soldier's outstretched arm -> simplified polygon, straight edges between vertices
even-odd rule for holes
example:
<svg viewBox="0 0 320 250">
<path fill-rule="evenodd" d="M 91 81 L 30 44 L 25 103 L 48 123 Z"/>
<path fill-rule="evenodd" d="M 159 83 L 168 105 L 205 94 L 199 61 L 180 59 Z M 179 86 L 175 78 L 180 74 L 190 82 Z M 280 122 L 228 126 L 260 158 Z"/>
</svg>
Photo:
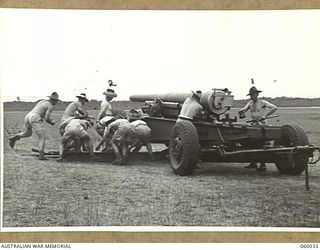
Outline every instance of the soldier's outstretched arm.
<svg viewBox="0 0 320 250">
<path fill-rule="evenodd" d="M 239 115 L 241 119 L 244 118 L 245 118 L 245 114 L 250 108 L 250 102 L 248 102 L 245 107 L 244 107 L 238 111 Z"/>
<path fill-rule="evenodd" d="M 107 127 L 106 126 L 104 133 L 104 134 L 98 145 L 96 146 L 96 150 L 99 150 L 104 143 L 105 143 L 109 134 L 110 129 Z"/>
<path fill-rule="evenodd" d="M 78 107 L 77 110 L 78 111 L 80 115 L 79 114 L 80 118 L 84 118 L 88 117 L 88 112 L 84 109 L 82 107 Z"/>
</svg>

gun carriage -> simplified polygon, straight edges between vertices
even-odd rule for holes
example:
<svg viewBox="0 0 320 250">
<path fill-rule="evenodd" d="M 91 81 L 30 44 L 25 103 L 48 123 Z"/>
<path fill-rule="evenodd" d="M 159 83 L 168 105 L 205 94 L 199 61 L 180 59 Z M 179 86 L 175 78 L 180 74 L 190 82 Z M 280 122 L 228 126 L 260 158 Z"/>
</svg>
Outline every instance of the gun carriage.
<svg viewBox="0 0 320 250">
<path fill-rule="evenodd" d="M 203 162 L 256 162 L 275 163 L 276 166 L 280 173 L 288 175 L 299 175 L 308 168 L 308 163 L 314 163 L 319 160 L 314 157 L 315 151 L 319 151 L 319 148 L 310 144 L 307 136 L 303 129 L 296 125 L 270 126 L 272 125 L 259 124 L 255 121 L 241 122 L 237 122 L 237 117 L 231 118 L 228 112 L 232 107 L 234 97 L 228 89 L 212 89 L 214 90 L 203 93 L 200 102 L 203 107 L 203 113 L 192 121 L 184 120 L 180 120 L 176 122 L 184 100 L 191 94 L 187 93 L 174 93 L 146 95 L 131 95 L 130 101 L 144 102 L 142 109 L 145 115 L 143 118 L 152 130 L 151 143 L 165 143 L 169 148 L 170 165 L 174 173 L 181 176 L 188 175 L 193 173 L 199 160 Z"/>
</svg>

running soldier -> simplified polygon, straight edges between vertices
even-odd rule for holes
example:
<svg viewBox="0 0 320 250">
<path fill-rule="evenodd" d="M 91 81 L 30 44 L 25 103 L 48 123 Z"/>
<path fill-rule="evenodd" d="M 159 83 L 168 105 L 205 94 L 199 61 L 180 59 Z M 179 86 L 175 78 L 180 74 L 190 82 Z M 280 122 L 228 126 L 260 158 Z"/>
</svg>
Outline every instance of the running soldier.
<svg viewBox="0 0 320 250">
<path fill-rule="evenodd" d="M 42 100 L 38 102 L 35 106 L 26 116 L 24 120 L 24 131 L 9 138 L 10 142 L 9 143 L 12 148 L 14 148 L 16 141 L 22 138 L 30 137 L 33 131 L 36 133 L 39 139 L 39 160 L 47 160 L 44 153 L 46 135 L 45 131 L 44 122 L 45 121 L 51 125 L 55 125 L 55 121 L 51 119 L 51 115 L 54 110 L 56 105 L 59 100 L 60 102 L 57 92 L 53 92 L 49 97 L 49 100 Z"/>
</svg>

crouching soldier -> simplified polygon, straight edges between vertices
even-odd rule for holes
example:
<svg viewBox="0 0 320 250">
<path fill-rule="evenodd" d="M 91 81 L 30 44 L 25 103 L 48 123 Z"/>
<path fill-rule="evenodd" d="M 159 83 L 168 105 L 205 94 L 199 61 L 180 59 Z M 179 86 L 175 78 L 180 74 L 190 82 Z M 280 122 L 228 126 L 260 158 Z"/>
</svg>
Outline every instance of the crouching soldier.
<svg viewBox="0 0 320 250">
<path fill-rule="evenodd" d="M 120 117 L 105 127 L 104 134 L 101 140 L 97 146 L 95 150 L 99 150 L 101 147 L 106 141 L 109 135 L 112 134 L 111 143 L 113 149 L 115 153 L 116 158 L 113 164 L 119 164 L 123 165 L 127 163 L 127 160 L 129 148 L 129 144 L 131 143 L 132 139 L 135 135 L 135 131 L 133 127 L 130 122 L 126 119 Z"/>
<path fill-rule="evenodd" d="M 150 128 L 145 121 L 141 120 L 141 113 L 137 110 L 133 110 L 135 109 L 129 111 L 130 116 L 129 120 L 131 123 L 135 131 L 135 135 L 132 140 L 130 148 L 134 150 L 131 152 L 139 152 L 142 146 L 146 146 L 147 149 L 151 160 L 155 160 L 154 159 L 152 152 L 152 148 L 150 142 L 151 134 L 151 130 Z"/>
<path fill-rule="evenodd" d="M 116 118 L 115 117 L 110 115 L 111 116 L 105 116 L 105 117 L 101 119 L 96 121 L 97 122 L 95 128 L 96 132 L 102 137 L 103 137 L 105 128 L 107 125 L 116 120 Z"/>
<path fill-rule="evenodd" d="M 96 132 L 102 137 L 103 137 L 105 128 L 112 122 L 116 120 L 117 119 L 113 116 L 106 116 L 99 120 L 98 119 L 95 128 Z M 112 151 L 112 148 L 110 143 L 112 135 L 113 134 L 109 134 L 105 141 L 103 148 L 102 146 L 102 151 L 108 151 L 106 152 Z"/>
<path fill-rule="evenodd" d="M 59 148 L 59 152 L 60 156 L 57 161 L 63 161 L 64 159 L 64 153 L 71 147 L 77 147 L 80 152 L 80 145 L 85 145 L 85 147 L 89 150 L 90 158 L 94 160 L 93 145 L 90 135 L 89 135 L 86 130 L 93 125 L 90 121 L 83 119 L 78 119 L 71 117 L 67 119 L 59 126 L 62 128 L 64 128 L 64 132 L 61 139 L 61 143 Z"/>
</svg>

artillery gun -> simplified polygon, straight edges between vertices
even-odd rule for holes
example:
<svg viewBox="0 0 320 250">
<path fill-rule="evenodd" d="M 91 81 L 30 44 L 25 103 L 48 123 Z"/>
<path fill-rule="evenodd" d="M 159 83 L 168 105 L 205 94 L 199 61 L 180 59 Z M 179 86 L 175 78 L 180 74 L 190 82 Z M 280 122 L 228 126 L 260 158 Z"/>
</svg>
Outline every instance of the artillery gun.
<svg viewBox="0 0 320 250">
<path fill-rule="evenodd" d="M 170 165 L 174 173 L 181 176 L 190 175 L 194 172 L 198 161 L 207 162 L 256 162 L 275 163 L 277 168 L 281 174 L 292 175 L 300 175 L 305 169 L 307 174 L 308 163 L 316 163 L 319 159 L 314 159 L 314 152 L 319 150 L 319 148 L 309 144 L 309 140 L 303 129 L 296 125 L 292 125 L 274 126 L 262 124 L 256 124 L 253 120 L 251 124 L 237 121 L 237 117 L 231 118 L 228 112 L 233 107 L 233 97 L 228 89 L 215 89 L 203 93 L 200 102 L 203 107 L 203 114 L 191 121 L 183 120 L 176 122 L 184 100 L 192 93 L 175 93 L 144 95 L 131 95 L 130 101 L 144 102 L 142 109 L 145 114 L 143 118 L 151 129 L 152 132 L 151 137 L 151 143 L 165 143 L 169 148 Z"/>
</svg>

